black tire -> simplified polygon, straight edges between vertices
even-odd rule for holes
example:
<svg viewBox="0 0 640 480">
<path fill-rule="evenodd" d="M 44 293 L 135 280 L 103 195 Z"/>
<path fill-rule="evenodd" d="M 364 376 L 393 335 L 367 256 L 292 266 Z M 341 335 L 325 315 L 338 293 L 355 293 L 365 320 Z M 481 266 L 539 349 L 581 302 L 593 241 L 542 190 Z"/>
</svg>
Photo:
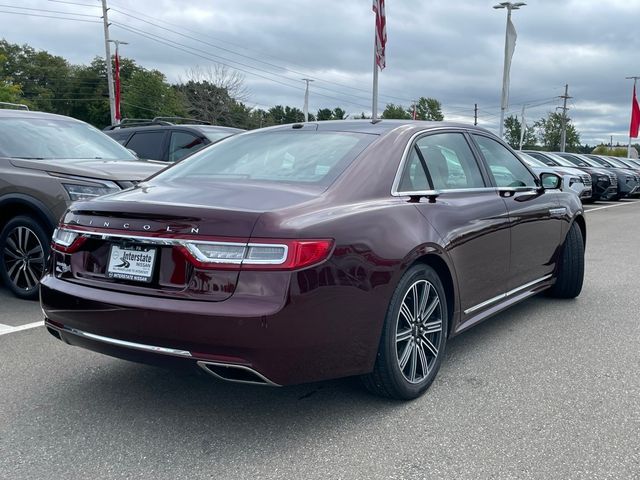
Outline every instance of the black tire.
<svg viewBox="0 0 640 480">
<path fill-rule="evenodd" d="M 433 381 L 439 369 L 445 350 L 448 328 L 448 315 L 446 295 L 442 282 L 434 269 L 427 265 L 417 264 L 408 269 L 401 279 L 390 301 L 382 332 L 375 364 L 373 371 L 361 378 L 365 387 L 374 394 L 401 400 L 410 400 L 418 397 L 426 391 Z M 419 314 L 415 317 L 414 293 L 419 297 L 418 306 Z M 409 316 L 417 319 L 413 322 L 409 322 Z"/>
<path fill-rule="evenodd" d="M 37 299 L 39 292 L 39 281 L 45 271 L 50 249 L 50 237 L 39 222 L 28 216 L 19 216 L 9 220 L 0 233 L 0 277 L 5 285 L 15 296 L 25 299 Z"/>
<path fill-rule="evenodd" d="M 550 288 L 548 292 L 550 296 L 558 298 L 574 298 L 578 296 L 582 290 L 584 275 L 584 245 L 582 233 L 578 225 L 573 222 L 565 239 L 560 260 L 558 266 L 558 272 L 556 278 L 556 283 Z"/>
</svg>

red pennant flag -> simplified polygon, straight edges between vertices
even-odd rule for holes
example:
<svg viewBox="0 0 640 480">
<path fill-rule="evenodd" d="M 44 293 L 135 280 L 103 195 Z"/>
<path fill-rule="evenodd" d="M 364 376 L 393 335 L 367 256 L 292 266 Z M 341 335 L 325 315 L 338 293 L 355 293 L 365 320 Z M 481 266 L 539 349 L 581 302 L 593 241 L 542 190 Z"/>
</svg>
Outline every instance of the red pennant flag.
<svg viewBox="0 0 640 480">
<path fill-rule="evenodd" d="M 387 39 L 386 32 L 386 18 L 384 0 L 373 0 L 373 10 L 376 15 L 376 43 L 375 47 L 376 53 L 376 63 L 380 70 L 384 69 L 386 65 L 385 54 L 385 48 Z"/>
<path fill-rule="evenodd" d="M 632 102 L 632 109 L 630 127 L 630 135 L 629 133 L 630 138 L 637 138 L 639 134 L 640 124 L 640 107 L 636 95 L 636 89 L 634 83 Z"/>
<path fill-rule="evenodd" d="M 119 123 L 121 119 L 120 104 L 120 73 L 119 58 L 117 49 L 116 48 L 115 59 L 115 76 L 114 80 L 115 86 L 115 120 Z"/>
</svg>

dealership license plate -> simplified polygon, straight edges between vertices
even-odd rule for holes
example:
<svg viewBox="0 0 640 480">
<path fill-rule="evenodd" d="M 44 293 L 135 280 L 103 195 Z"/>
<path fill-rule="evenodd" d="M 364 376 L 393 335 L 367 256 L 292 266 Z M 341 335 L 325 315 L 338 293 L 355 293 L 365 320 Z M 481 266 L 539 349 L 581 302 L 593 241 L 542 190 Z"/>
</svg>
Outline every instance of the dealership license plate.
<svg viewBox="0 0 640 480">
<path fill-rule="evenodd" d="M 108 278 L 114 278 L 142 282 L 150 282 L 153 274 L 153 270 L 156 252 L 156 248 L 136 247 L 122 247 L 117 245 L 113 245 L 110 250 L 107 274 Z"/>
</svg>

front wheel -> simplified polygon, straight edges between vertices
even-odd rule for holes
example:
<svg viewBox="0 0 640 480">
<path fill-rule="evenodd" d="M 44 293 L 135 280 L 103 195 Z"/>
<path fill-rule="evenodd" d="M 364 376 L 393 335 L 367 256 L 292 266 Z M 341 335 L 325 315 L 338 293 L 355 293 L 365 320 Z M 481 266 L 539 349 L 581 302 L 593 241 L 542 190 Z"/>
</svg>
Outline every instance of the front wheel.
<svg viewBox="0 0 640 480">
<path fill-rule="evenodd" d="M 574 298 L 578 296 L 582 289 L 584 276 L 584 255 L 585 251 L 582 233 L 578 225 L 573 222 L 565 239 L 560 260 L 558 266 L 558 271 L 555 284 L 549 290 L 549 295 L 558 298 Z"/>
<path fill-rule="evenodd" d="M 39 282 L 45 270 L 46 260 L 49 253 L 49 237 L 42 226 L 33 218 L 26 216 L 18 216 L 7 222 L 0 235 L 0 276 L 5 284 L 17 297 L 27 299 L 37 299 L 39 290 Z"/>
<path fill-rule="evenodd" d="M 363 377 L 363 383 L 372 393 L 396 399 L 407 400 L 416 398 L 426 391 L 435 378 L 443 357 L 447 338 L 448 318 L 447 304 L 445 290 L 437 273 L 430 266 L 419 264 L 410 268 L 402 277 L 392 297 L 386 316 L 373 372 Z"/>
</svg>

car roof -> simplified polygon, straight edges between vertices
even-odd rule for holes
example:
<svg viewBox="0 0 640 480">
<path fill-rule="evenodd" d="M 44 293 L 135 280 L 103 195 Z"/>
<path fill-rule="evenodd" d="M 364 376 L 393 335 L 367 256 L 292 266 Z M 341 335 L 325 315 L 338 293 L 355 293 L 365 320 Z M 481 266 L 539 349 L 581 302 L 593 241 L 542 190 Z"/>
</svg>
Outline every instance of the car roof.
<svg viewBox="0 0 640 480">
<path fill-rule="evenodd" d="M 0 109 L 0 117 L 17 117 L 28 118 L 53 119 L 71 121 L 82 123 L 84 122 L 74 118 L 62 115 L 55 114 L 37 111 L 32 111 L 13 109 Z"/>
<path fill-rule="evenodd" d="M 487 130 L 480 127 L 467 124 L 452 122 L 444 122 L 413 120 L 405 120 L 383 119 L 373 122 L 369 119 L 359 119 L 357 120 L 332 120 L 301 123 L 293 123 L 289 124 L 272 126 L 261 130 L 288 130 L 294 128 L 305 129 L 307 125 L 316 127 L 315 129 L 319 131 L 337 131 L 374 134 L 381 135 L 401 127 L 404 127 L 418 131 L 428 129 L 457 128 L 461 128 L 486 133 L 492 133 Z"/>
<path fill-rule="evenodd" d="M 222 132 L 237 133 L 242 132 L 245 130 L 236 128 L 212 125 L 188 124 L 183 124 L 165 125 L 157 124 L 155 125 L 135 125 L 112 128 L 109 128 L 103 132 L 109 134 L 129 132 L 147 131 L 156 130 L 165 130 L 169 129 L 174 130 L 192 131 L 196 130 L 201 133 L 216 131 Z"/>
</svg>

